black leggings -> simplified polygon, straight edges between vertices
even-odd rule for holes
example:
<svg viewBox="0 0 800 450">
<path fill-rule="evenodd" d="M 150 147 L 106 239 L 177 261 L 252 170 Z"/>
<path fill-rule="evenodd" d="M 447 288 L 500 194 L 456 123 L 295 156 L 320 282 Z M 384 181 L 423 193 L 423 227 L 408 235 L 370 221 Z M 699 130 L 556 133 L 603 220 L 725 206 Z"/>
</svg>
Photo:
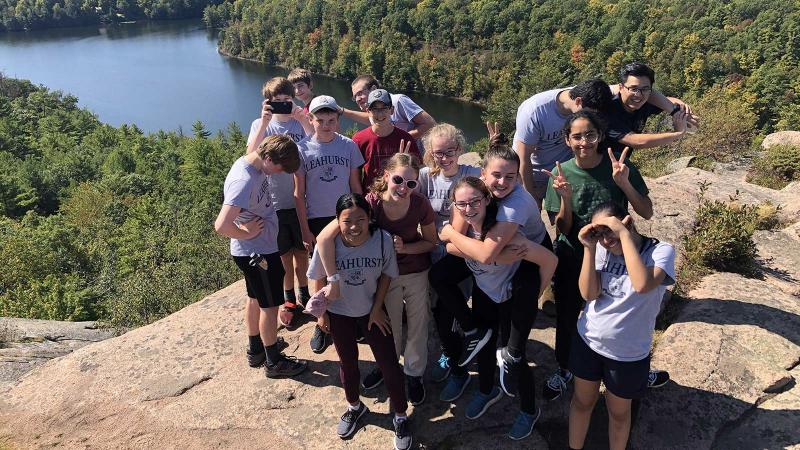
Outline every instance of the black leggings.
<svg viewBox="0 0 800 450">
<path fill-rule="evenodd" d="M 562 241 L 557 241 L 555 252 L 558 257 L 558 264 L 554 276 L 554 296 L 556 308 L 556 327 L 555 354 L 558 365 L 563 369 L 568 369 L 570 350 L 573 335 L 577 332 L 577 321 L 584 302 L 579 290 L 578 283 L 583 257 L 583 248 L 574 249 L 568 244 Z"/>
<path fill-rule="evenodd" d="M 463 375 L 467 373 L 467 368 L 454 365 L 461 353 L 461 338 L 453 329 L 454 320 L 457 320 L 462 329 L 470 330 L 475 328 L 471 312 L 463 292 L 459 287 L 459 283 L 473 275 L 469 269 L 463 259 L 453 255 L 448 254 L 431 267 L 429 274 L 430 285 L 437 295 L 437 306 L 432 310 L 443 353 L 451 360 L 451 372 L 457 375 Z"/>
</svg>

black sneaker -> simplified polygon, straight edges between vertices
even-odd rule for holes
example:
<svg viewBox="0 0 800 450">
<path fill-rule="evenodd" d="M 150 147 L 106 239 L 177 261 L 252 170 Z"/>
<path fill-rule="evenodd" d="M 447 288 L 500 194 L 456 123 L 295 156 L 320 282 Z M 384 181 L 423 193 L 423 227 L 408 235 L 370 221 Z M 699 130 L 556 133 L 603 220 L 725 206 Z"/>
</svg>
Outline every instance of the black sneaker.
<svg viewBox="0 0 800 450">
<path fill-rule="evenodd" d="M 650 370 L 648 376 L 648 382 L 647 384 L 648 388 L 657 388 L 661 387 L 667 383 L 670 379 L 670 375 L 667 371 L 659 370 Z"/>
<path fill-rule="evenodd" d="M 319 354 L 323 353 L 330 344 L 330 339 L 327 333 L 326 333 L 317 325 L 315 325 L 314 333 L 310 341 L 310 345 L 313 352 Z"/>
<path fill-rule="evenodd" d="M 284 378 L 296 376 L 307 369 L 307 363 L 292 356 L 287 356 L 281 353 L 281 359 L 276 363 L 271 365 L 266 363 L 265 368 L 265 373 L 267 378 Z"/>
<path fill-rule="evenodd" d="M 395 450 L 406 450 L 410 448 L 412 444 L 413 440 L 409 430 L 408 429 L 408 419 L 399 420 L 395 417 L 393 420 L 395 430 L 394 445 Z"/>
<path fill-rule="evenodd" d="M 409 401 L 412 405 L 416 406 L 420 404 L 424 401 L 426 394 L 423 382 L 421 377 L 410 376 L 406 375 L 406 382 L 407 396 Z"/>
<path fill-rule="evenodd" d="M 457 364 L 461 367 L 468 365 L 469 363 L 478 353 L 489 340 L 492 334 L 492 329 L 477 329 L 470 334 L 465 334 L 462 343 L 462 347 L 461 356 Z"/>
<path fill-rule="evenodd" d="M 249 348 L 246 352 L 249 367 L 256 368 L 262 366 L 266 361 L 266 352 L 263 346 L 260 348 L 261 352 L 252 353 Z M 288 343 L 281 337 L 279 336 L 276 342 L 278 351 L 282 351 L 288 347 Z"/>
<path fill-rule="evenodd" d="M 509 397 L 515 397 L 517 393 L 518 377 L 522 361 L 515 361 L 508 352 L 506 346 L 496 350 L 496 358 L 499 369 L 499 379 L 501 388 Z"/>
<path fill-rule="evenodd" d="M 348 408 L 341 417 L 337 427 L 337 433 L 340 438 L 344 439 L 350 437 L 356 430 L 357 421 L 366 413 L 369 411 L 367 407 L 361 401 L 359 407 L 355 410 Z"/>
<path fill-rule="evenodd" d="M 380 385 L 383 381 L 383 376 L 381 370 L 377 367 L 364 377 L 364 379 L 362 382 L 362 388 L 367 390 L 372 389 Z"/>
<path fill-rule="evenodd" d="M 567 390 L 567 383 L 573 380 L 573 375 L 569 371 L 558 369 L 547 381 L 543 387 L 542 395 L 547 401 L 558 399 L 561 395 L 561 394 Z"/>
</svg>

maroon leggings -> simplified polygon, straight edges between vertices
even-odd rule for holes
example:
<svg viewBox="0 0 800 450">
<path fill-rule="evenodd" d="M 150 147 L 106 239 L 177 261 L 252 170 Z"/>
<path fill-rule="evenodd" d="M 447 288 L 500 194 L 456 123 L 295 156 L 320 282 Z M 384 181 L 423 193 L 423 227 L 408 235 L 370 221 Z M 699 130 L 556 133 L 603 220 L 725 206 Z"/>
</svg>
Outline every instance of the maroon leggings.
<svg viewBox="0 0 800 450">
<path fill-rule="evenodd" d="M 399 366 L 392 335 L 385 336 L 376 325 L 371 330 L 367 329 L 369 316 L 351 317 L 329 312 L 330 324 L 330 330 L 335 348 L 340 360 L 340 376 L 347 401 L 352 405 L 360 400 L 360 374 L 358 366 L 358 358 L 357 329 L 360 329 L 372 351 L 379 368 L 383 374 L 385 384 L 389 394 L 392 410 L 396 413 L 404 413 L 407 408 L 407 402 L 404 383 L 404 375 Z"/>
</svg>

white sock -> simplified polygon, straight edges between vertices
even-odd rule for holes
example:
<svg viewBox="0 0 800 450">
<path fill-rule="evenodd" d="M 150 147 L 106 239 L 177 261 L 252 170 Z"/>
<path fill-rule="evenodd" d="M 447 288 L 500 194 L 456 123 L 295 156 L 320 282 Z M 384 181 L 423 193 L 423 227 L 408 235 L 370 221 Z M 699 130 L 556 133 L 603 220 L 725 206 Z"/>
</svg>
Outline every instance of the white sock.
<svg viewBox="0 0 800 450">
<path fill-rule="evenodd" d="M 396 415 L 395 416 L 394 420 L 399 423 L 400 422 L 407 420 L 407 416 L 406 415 L 402 416 Z"/>
<path fill-rule="evenodd" d="M 359 409 L 361 405 L 361 404 L 360 400 L 355 406 L 351 405 L 348 404 L 348 409 L 354 411 Z"/>
</svg>

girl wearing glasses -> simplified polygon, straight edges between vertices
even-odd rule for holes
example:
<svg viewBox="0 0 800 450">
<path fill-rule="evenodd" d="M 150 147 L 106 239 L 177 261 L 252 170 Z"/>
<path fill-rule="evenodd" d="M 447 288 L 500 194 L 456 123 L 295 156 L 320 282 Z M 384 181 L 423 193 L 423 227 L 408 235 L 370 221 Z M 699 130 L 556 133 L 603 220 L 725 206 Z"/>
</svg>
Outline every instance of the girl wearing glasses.
<svg viewBox="0 0 800 450">
<path fill-rule="evenodd" d="M 671 245 L 640 235 L 626 209 L 616 201 L 601 203 L 590 217 L 591 222 L 582 227 L 577 235 L 583 255 L 579 279 L 580 294 L 586 301 L 577 323 L 577 333 L 572 336 L 572 350 L 568 361 L 575 377 L 575 389 L 570 408 L 569 423 L 569 445 L 572 450 L 583 448 L 593 409 L 599 394 L 600 381 L 606 385 L 605 403 L 609 413 L 609 449 L 626 449 L 630 429 L 632 399 L 642 398 L 648 388 L 649 355 L 655 323 L 666 287 L 674 283 L 674 250 Z"/>
<path fill-rule="evenodd" d="M 465 176 L 480 177 L 480 168 L 458 163 L 459 156 L 463 154 L 466 143 L 462 131 L 450 124 L 442 123 L 433 127 L 423 138 L 424 146 L 427 150 L 424 156 L 425 167 L 421 169 L 419 177 L 421 193 L 427 197 L 435 214 L 436 232 L 440 232 L 443 226 L 450 221 L 451 209 L 451 187 Z M 433 294 L 431 302 L 435 305 L 433 312 L 440 340 L 449 344 L 442 344 L 442 351 L 437 363 L 432 367 L 431 377 L 434 382 L 441 382 L 453 375 L 440 395 L 440 400 L 449 402 L 458 399 L 466 385 L 467 368 L 456 365 L 447 349 L 459 347 L 462 339 L 453 329 L 454 317 L 448 308 L 436 304 L 437 296 Z M 444 245 L 439 245 L 431 254 L 432 267 L 430 273 L 432 278 L 436 272 L 446 274 L 457 272 L 468 272 L 463 259 L 447 253 Z M 468 297 L 471 284 L 462 283 L 461 287 Z"/>
<path fill-rule="evenodd" d="M 596 112 L 584 109 L 572 115 L 566 122 L 563 130 L 566 142 L 575 155 L 573 159 L 558 165 L 550 175 L 546 197 L 543 205 L 546 210 L 557 215 L 555 221 L 558 236 L 555 247 L 559 262 L 554 279 L 554 292 L 557 314 L 555 352 L 559 369 L 543 386 L 543 397 L 548 400 L 556 399 L 564 392 L 572 377 L 568 367 L 572 336 L 575 332 L 578 315 L 584 302 L 577 287 L 583 253 L 578 237 L 578 231 L 591 220 L 591 215 L 598 204 L 611 201 L 626 209 L 629 203 L 640 216 L 649 219 L 652 215 L 652 203 L 648 195 L 648 188 L 636 167 L 626 165 L 627 148 L 618 160 L 609 148 L 607 152 L 600 149 L 599 143 L 603 141 L 605 125 Z"/>
<path fill-rule="evenodd" d="M 392 328 L 395 347 L 398 355 L 403 354 L 408 398 L 412 405 L 418 405 L 425 399 L 425 393 L 422 378 L 427 362 L 427 343 L 430 312 L 428 285 L 429 253 L 439 244 L 434 221 L 435 215 L 428 201 L 417 189 L 418 183 L 419 163 L 416 157 L 407 153 L 397 153 L 385 162 L 383 175 L 376 179 L 366 197 L 373 211 L 373 217 L 379 227 L 391 234 L 399 269 L 399 277 L 392 280 L 384 302 Z M 319 250 L 326 270 L 333 285 L 346 281 L 337 279 L 331 235 L 336 235 L 338 227 L 330 223 L 318 239 Z M 384 381 L 381 370 L 377 368 L 365 377 L 362 386 L 366 389 L 375 388 Z M 407 331 L 404 339 L 403 326 L 403 312 L 405 308 Z"/>
<path fill-rule="evenodd" d="M 542 284 L 548 284 L 557 264 L 556 256 L 548 249 L 525 238 L 520 229 L 511 236 L 508 244 L 491 264 L 473 259 L 463 253 L 452 243 L 447 244 L 448 252 L 464 259 L 474 278 L 472 297 L 473 314 L 476 326 L 492 330 L 489 341 L 477 354 L 479 389 L 466 408 L 466 416 L 470 419 L 477 419 L 502 396 L 502 392 L 495 384 L 494 378 L 496 363 L 495 351 L 498 335 L 501 342 L 509 341 L 514 317 L 526 314 L 524 302 L 518 300 L 520 296 L 527 296 L 513 280 L 522 263 L 521 258 L 538 265 Z M 467 225 L 467 235 L 479 241 L 487 239 L 491 230 L 497 226 L 498 204 L 482 180 L 474 177 L 464 177 L 455 184 L 452 197 L 458 215 Z M 520 398 L 521 411 L 511 429 L 509 436 L 514 439 L 522 439 L 530 434 L 540 411 L 535 406 L 533 395 L 521 393 Z M 531 383 L 527 391 L 533 394 L 532 378 L 525 381 Z"/>
</svg>

